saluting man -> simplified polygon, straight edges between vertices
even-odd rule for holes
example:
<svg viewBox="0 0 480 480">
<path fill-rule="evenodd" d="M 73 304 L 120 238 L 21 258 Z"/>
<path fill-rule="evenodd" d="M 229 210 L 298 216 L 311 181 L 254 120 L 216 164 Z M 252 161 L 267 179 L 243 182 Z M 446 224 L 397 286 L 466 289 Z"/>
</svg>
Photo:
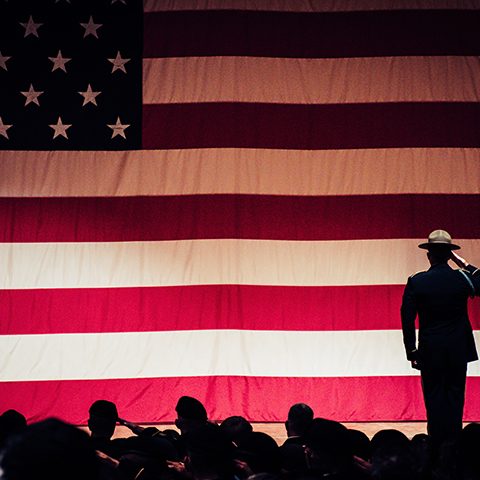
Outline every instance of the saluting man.
<svg viewBox="0 0 480 480">
<path fill-rule="evenodd" d="M 461 431 L 464 405 L 467 363 L 478 359 L 472 328 L 468 317 L 467 306 L 467 298 L 480 295 L 480 270 L 469 264 L 453 251 L 461 248 L 453 243 L 450 234 L 442 229 L 431 232 L 426 243 L 419 244 L 419 248 L 427 249 L 427 257 L 431 266 L 427 271 L 416 273 L 409 278 L 404 291 L 401 309 L 403 336 L 407 357 L 411 362 L 413 368 L 420 370 L 427 417 L 428 432 L 436 446 L 447 439 L 454 438 Z M 415 320 L 418 314 L 419 322 L 418 350 L 415 329 Z M 448 264 L 449 260 L 453 261 L 460 269 L 452 269 Z"/>
</svg>

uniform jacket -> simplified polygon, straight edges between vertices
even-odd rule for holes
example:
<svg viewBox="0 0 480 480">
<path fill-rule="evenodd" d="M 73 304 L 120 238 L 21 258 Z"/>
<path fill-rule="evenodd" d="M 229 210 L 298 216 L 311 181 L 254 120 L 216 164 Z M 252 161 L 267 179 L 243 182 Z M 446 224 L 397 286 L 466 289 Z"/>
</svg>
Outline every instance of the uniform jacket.
<svg viewBox="0 0 480 480">
<path fill-rule="evenodd" d="M 412 359 L 412 353 L 416 348 L 415 320 L 418 314 L 419 324 L 418 355 L 423 363 L 436 362 L 440 359 L 450 362 L 470 362 L 478 359 L 471 325 L 468 317 L 467 304 L 468 297 L 480 296 L 480 270 L 471 265 L 462 270 L 452 269 L 448 263 L 433 265 L 429 270 L 412 275 L 408 280 L 404 291 L 401 309 L 401 315 L 404 343 L 408 359 Z"/>
</svg>

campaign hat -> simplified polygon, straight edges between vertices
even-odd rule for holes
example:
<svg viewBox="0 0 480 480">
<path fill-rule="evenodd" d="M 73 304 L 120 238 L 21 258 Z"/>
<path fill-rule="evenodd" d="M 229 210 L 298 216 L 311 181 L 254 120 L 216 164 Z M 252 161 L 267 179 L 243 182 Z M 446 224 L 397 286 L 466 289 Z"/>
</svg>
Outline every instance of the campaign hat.
<svg viewBox="0 0 480 480">
<path fill-rule="evenodd" d="M 451 235 L 445 230 L 438 229 L 431 232 L 428 237 L 428 241 L 420 244 L 417 246 L 422 249 L 443 248 L 448 248 L 451 250 L 457 250 L 461 248 L 461 247 L 453 243 Z"/>
</svg>

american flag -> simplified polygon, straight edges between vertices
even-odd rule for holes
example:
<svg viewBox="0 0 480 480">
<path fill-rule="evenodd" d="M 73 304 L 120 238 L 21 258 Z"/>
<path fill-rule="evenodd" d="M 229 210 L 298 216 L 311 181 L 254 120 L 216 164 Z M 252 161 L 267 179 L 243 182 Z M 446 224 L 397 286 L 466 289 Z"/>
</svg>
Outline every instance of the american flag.
<svg viewBox="0 0 480 480">
<path fill-rule="evenodd" d="M 480 266 L 480 2 L 476 0 L 297 0 L 82 0 L 0 1 L 0 409 L 16 408 L 33 420 L 53 415 L 84 424 L 89 405 L 99 397 L 115 401 L 122 416 L 140 423 L 172 421 L 176 399 L 185 394 L 200 398 L 214 420 L 235 414 L 257 421 L 282 421 L 293 403 L 308 402 L 317 415 L 343 421 L 420 420 L 425 418 L 419 378 L 405 359 L 398 312 L 406 277 L 428 265 L 417 245 L 435 228 L 448 229 L 470 262 Z M 465 419 L 479 419 L 480 367 L 469 366 Z M 474 329 L 479 327 L 480 307 L 472 302 Z"/>
</svg>

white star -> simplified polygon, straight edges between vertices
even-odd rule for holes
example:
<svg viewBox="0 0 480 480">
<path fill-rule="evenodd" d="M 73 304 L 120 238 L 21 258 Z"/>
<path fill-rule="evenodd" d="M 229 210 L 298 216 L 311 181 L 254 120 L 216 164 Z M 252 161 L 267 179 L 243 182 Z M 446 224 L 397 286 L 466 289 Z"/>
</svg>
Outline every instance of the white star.
<svg viewBox="0 0 480 480">
<path fill-rule="evenodd" d="M 7 132 L 8 129 L 12 127 L 12 125 L 10 125 L 4 124 L 2 119 L 0 116 L 0 135 L 4 136 L 5 138 L 9 139 Z"/>
<path fill-rule="evenodd" d="M 92 35 L 98 39 L 97 29 L 104 25 L 102 24 L 94 24 L 92 16 L 90 16 L 88 23 L 80 23 L 81 26 L 85 28 L 84 38 L 88 36 L 88 35 Z"/>
<path fill-rule="evenodd" d="M 25 31 L 24 38 L 28 36 L 29 35 L 33 35 L 37 37 L 39 37 L 37 30 L 39 27 L 43 25 L 43 23 L 35 23 L 32 17 L 31 14 L 27 23 L 20 23 L 25 29 Z"/>
<path fill-rule="evenodd" d="M 119 117 L 117 117 L 117 119 L 116 124 L 112 125 L 107 125 L 108 127 L 112 129 L 112 139 L 118 135 L 119 135 L 126 139 L 125 130 L 127 128 L 131 125 L 129 124 L 121 124 L 121 122 Z"/>
<path fill-rule="evenodd" d="M 5 56 L 0 53 L 0 67 L 4 69 L 5 70 L 7 70 L 6 62 L 13 57 L 7 56 Z"/>
<path fill-rule="evenodd" d="M 73 125 L 69 124 L 63 124 L 60 116 L 59 115 L 57 122 L 57 124 L 49 125 L 54 131 L 53 139 L 57 138 L 58 136 L 62 136 L 68 139 L 67 132 L 65 131 Z"/>
<path fill-rule="evenodd" d="M 31 83 L 29 90 L 26 92 L 19 92 L 26 97 L 26 99 L 25 106 L 31 103 L 35 103 L 36 105 L 40 106 L 40 104 L 38 98 L 38 97 L 45 92 L 41 91 L 35 91 L 32 84 Z"/>
<path fill-rule="evenodd" d="M 112 58 L 106 59 L 113 64 L 112 71 L 111 73 L 115 72 L 116 70 L 120 70 L 124 72 L 124 73 L 128 73 L 126 71 L 125 64 L 131 60 L 128 58 L 122 58 L 119 51 L 117 51 L 117 54 L 115 58 Z"/>
<path fill-rule="evenodd" d="M 77 92 L 84 97 L 84 100 L 82 106 L 84 106 L 89 103 L 93 103 L 96 107 L 97 106 L 96 99 L 97 96 L 102 93 L 100 91 L 96 92 L 92 91 L 91 85 L 89 83 L 87 89 L 85 92 Z"/>
<path fill-rule="evenodd" d="M 71 58 L 62 57 L 61 51 L 59 49 L 57 56 L 55 57 L 48 57 L 51 62 L 52 60 L 53 64 L 52 72 L 58 69 L 60 69 L 66 72 L 66 69 L 65 64 L 71 60 Z"/>
</svg>

